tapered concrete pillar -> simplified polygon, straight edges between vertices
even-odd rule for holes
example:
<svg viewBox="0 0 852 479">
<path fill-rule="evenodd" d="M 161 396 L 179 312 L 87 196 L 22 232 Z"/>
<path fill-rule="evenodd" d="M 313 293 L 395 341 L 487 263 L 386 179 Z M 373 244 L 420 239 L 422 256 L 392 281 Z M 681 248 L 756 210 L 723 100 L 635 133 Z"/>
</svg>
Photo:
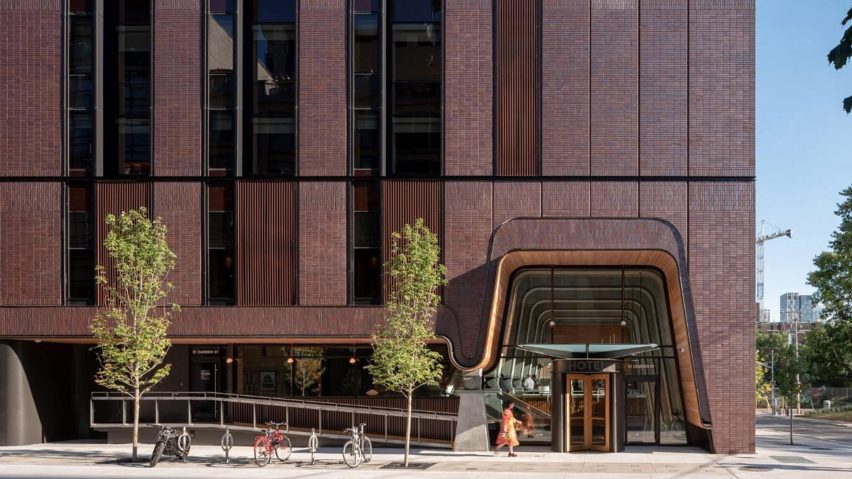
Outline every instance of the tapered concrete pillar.
<svg viewBox="0 0 852 479">
<path fill-rule="evenodd" d="M 490 450 L 488 434 L 484 392 L 482 388 L 482 373 L 481 368 L 470 372 L 465 372 L 463 389 L 458 392 L 459 400 L 458 419 L 453 447 L 454 451 L 477 452 L 484 452 Z"/>
<path fill-rule="evenodd" d="M 19 356 L 20 342 L 0 343 L 0 446 L 35 444 L 42 442 L 42 425 L 24 368 Z"/>
</svg>

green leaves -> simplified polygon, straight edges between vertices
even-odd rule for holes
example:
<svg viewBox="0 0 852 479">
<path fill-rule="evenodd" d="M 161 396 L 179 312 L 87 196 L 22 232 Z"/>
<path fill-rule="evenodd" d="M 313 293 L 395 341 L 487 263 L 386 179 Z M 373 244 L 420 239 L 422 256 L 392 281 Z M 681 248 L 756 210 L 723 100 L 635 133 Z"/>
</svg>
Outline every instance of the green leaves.
<svg viewBox="0 0 852 479">
<path fill-rule="evenodd" d="M 440 249 L 437 236 L 428 229 L 422 219 L 417 219 L 413 225 L 405 225 L 401 232 L 393 232 L 391 257 L 385 265 L 385 276 L 388 280 L 389 290 L 386 321 L 374 335 L 372 363 L 366 367 L 373 377 L 375 383 L 387 389 L 410 397 L 417 388 L 427 385 L 436 385 L 442 374 L 440 353 L 428 349 L 428 344 L 435 339 L 433 322 L 440 300 L 440 287 L 446 284 L 444 266 L 440 264 Z"/>
<path fill-rule="evenodd" d="M 841 194 L 844 199 L 838 206 L 836 213 L 841 219 L 840 226 L 832 235 L 832 239 L 829 244 L 832 250 L 819 254 L 814 260 L 815 270 L 808 275 L 808 284 L 817 289 L 812 299 L 823 306 L 823 314 L 826 319 L 837 321 L 852 321 L 852 186 L 844 190 Z M 851 343 L 846 347 L 852 347 Z"/>
<path fill-rule="evenodd" d="M 828 53 L 828 61 L 838 70 L 843 68 L 847 63 L 852 53 L 852 27 L 848 27 L 845 31 L 839 43 Z M 852 112 L 852 96 L 845 98 L 842 105 L 847 113 Z M 852 9 L 850 9 L 842 22 L 844 26 L 852 20 Z"/>
<path fill-rule="evenodd" d="M 164 280 L 174 267 L 176 257 L 166 242 L 166 228 L 159 219 L 149 221 L 146 208 L 121 213 L 118 217 L 109 214 L 105 219 L 110 232 L 103 242 L 112 263 L 112 269 L 98 265 L 97 283 L 105 290 L 106 304 L 90 322 L 90 329 L 97 343 L 97 352 L 101 367 L 95 378 L 98 385 L 130 395 L 146 392 L 169 374 L 170 365 L 163 363 L 171 344 L 167 337 L 170 309 L 162 304 L 172 286 Z"/>
</svg>

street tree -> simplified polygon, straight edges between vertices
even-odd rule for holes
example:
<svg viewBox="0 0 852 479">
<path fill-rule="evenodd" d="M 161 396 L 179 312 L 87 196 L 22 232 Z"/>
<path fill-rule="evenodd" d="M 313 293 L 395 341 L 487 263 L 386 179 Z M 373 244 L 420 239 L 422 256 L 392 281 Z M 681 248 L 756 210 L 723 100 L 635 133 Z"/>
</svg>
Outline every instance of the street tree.
<svg viewBox="0 0 852 479">
<path fill-rule="evenodd" d="M 168 306 L 163 303 L 173 285 L 165 280 L 175 264 L 176 257 L 169 247 L 166 238 L 167 229 L 160 219 L 150 220 L 146 208 L 121 213 L 118 217 L 110 214 L 105 219 L 109 230 L 103 244 L 113 264 L 112 270 L 98 264 L 96 280 L 105 293 L 105 303 L 90 322 L 90 330 L 94 337 L 100 367 L 95 377 L 96 384 L 126 395 L 133 400 L 133 419 L 132 452 L 133 460 L 137 460 L 140 404 L 142 397 L 169 374 L 171 365 L 164 362 L 171 345 L 167 335 L 171 312 L 179 309 L 176 305 Z"/>
<path fill-rule="evenodd" d="M 838 70 L 845 66 L 852 55 L 852 24 L 845 31 L 839 42 L 828 54 L 828 61 Z M 852 95 L 843 100 L 843 107 L 847 113 L 852 112 Z M 840 25 L 846 26 L 852 19 L 852 9 L 850 9 Z"/>
<path fill-rule="evenodd" d="M 422 219 L 418 218 L 413 225 L 406 224 L 401 231 L 392 233 L 392 249 L 390 259 L 384 266 L 385 276 L 388 280 L 389 296 L 386 307 L 386 320 L 372 337 L 373 349 L 371 364 L 365 366 L 372 376 L 374 383 L 388 390 L 402 394 L 407 401 L 404 466 L 408 467 L 411 433 L 413 396 L 417 389 L 424 386 L 437 384 L 442 375 L 441 355 L 427 346 L 434 339 L 434 319 L 440 300 L 440 287 L 445 284 L 445 268 L 440 262 L 440 248 L 436 235 L 429 230 Z"/>
<path fill-rule="evenodd" d="M 841 192 L 843 199 L 839 204 L 835 214 L 840 217 L 840 225 L 837 230 L 832 233 L 832 239 L 829 243 L 830 250 L 819 254 L 814 260 L 815 270 L 808 275 L 808 283 L 816 289 L 812 299 L 823 306 L 823 317 L 830 321 L 852 321 L 852 185 Z"/>
<path fill-rule="evenodd" d="M 814 303 L 822 305 L 824 323 L 809 334 L 806 340 L 807 351 L 806 356 L 812 370 L 814 379 L 825 385 L 847 386 L 852 383 L 852 186 L 841 192 L 842 199 L 835 212 L 840 219 L 840 224 L 837 230 L 833 232 L 828 251 L 820 253 L 814 260 L 815 270 L 808 275 L 808 283 L 816 289 L 812 297 Z"/>
</svg>

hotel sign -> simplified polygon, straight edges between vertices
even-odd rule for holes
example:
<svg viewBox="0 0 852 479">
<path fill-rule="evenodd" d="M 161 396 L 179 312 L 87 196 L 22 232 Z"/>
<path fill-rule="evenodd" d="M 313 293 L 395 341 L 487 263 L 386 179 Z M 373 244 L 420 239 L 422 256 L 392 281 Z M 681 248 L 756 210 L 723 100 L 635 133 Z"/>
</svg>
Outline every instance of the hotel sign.
<svg viewBox="0 0 852 479">
<path fill-rule="evenodd" d="M 617 372 L 616 361 L 612 360 L 577 359 L 579 360 L 570 360 L 566 361 L 566 366 L 565 371 L 569 373 L 594 373 Z"/>
</svg>

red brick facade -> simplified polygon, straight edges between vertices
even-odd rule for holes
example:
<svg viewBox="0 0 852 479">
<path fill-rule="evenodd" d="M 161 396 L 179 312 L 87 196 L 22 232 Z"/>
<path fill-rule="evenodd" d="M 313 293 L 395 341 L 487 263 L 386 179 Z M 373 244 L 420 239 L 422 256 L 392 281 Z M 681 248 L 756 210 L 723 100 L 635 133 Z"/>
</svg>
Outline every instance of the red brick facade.
<svg viewBox="0 0 852 479">
<path fill-rule="evenodd" d="M 347 188 L 344 182 L 304 182 L 299 185 L 299 305 L 335 306 L 344 305 L 348 303 L 347 280 L 347 251 L 348 247 L 347 220 Z"/>
<path fill-rule="evenodd" d="M 153 90 L 152 117 L 153 171 L 156 176 L 192 176 L 201 174 L 201 105 L 200 98 L 203 78 L 201 48 L 202 43 L 201 28 L 202 15 L 199 0 L 153 0 L 152 35 Z"/>
<path fill-rule="evenodd" d="M 300 3 L 299 34 L 299 90 L 298 99 L 299 105 L 298 170 L 302 176 L 340 176 L 348 174 L 347 159 L 347 116 L 346 43 L 345 38 L 347 17 L 345 0 L 314 0 Z"/>
<path fill-rule="evenodd" d="M 61 283 L 61 231 L 62 226 L 60 185 L 56 183 L 38 183 L 21 182 L 17 183 L 0 183 L 0 261 L 4 265 L 0 270 L 0 305 L 7 306 L 46 305 L 60 305 L 62 296 Z"/>
<path fill-rule="evenodd" d="M 55 176 L 61 174 L 63 113 L 62 106 L 62 64 L 63 52 L 62 29 L 62 2 L 58 0 L 12 0 L 0 2 L 0 16 L 2 23 L 0 30 L 0 153 L 0 176 Z"/>
<path fill-rule="evenodd" d="M 168 244 L 178 258 L 175 268 L 168 279 L 173 285 L 173 289 L 166 302 L 189 306 L 202 304 L 201 254 L 202 250 L 202 214 L 201 185 L 197 183 L 155 183 L 154 188 L 154 201 L 153 212 L 155 216 L 162 218 L 163 223 L 168 227 Z"/>
<path fill-rule="evenodd" d="M 506 90 L 495 85 L 495 12 L 493 0 L 443 0 L 443 178 L 379 179 L 384 197 L 380 222 L 387 231 L 416 213 L 425 216 L 440 232 L 448 278 L 436 331 L 449 342 L 455 364 L 468 367 L 482 360 L 496 262 L 513 248 L 571 249 L 654 248 L 677 255 L 685 289 L 690 290 L 715 446 L 718 452 L 753 451 L 754 263 L 754 0 L 541 0 L 540 58 L 534 60 L 541 84 L 520 86 L 541 118 L 503 118 L 513 111 L 496 108 Z M 350 193 L 347 40 L 346 0 L 299 1 L 297 177 L 269 181 L 292 182 L 285 193 L 238 195 L 234 221 L 241 248 L 236 255 L 238 306 L 203 306 L 205 214 L 203 167 L 203 73 L 202 6 L 198 0 L 153 0 L 153 179 L 112 182 L 102 178 L 97 188 L 98 244 L 103 238 L 102 214 L 147 204 L 170 228 L 169 241 L 179 258 L 171 299 L 187 306 L 170 331 L 179 340 L 228 344 L 243 341 L 287 343 L 312 339 L 366 342 L 383 309 L 349 305 L 351 285 L 352 202 Z M 63 300 L 63 151 L 62 2 L 55 0 L 2 2 L 3 29 L 0 33 L 0 164 L 0 306 L 59 306 Z M 92 308 L 0 308 L 0 337 L 87 337 L 86 322 Z M 499 125 L 522 125 L 524 138 L 536 138 L 534 159 L 527 154 L 517 162 L 526 166 L 495 177 L 495 144 L 512 145 L 517 131 Z M 49 176 L 37 183 L 3 182 L 2 176 Z M 266 261 L 262 255 L 290 255 L 286 261 Z M 517 0 L 500 0 L 508 8 Z"/>
</svg>

